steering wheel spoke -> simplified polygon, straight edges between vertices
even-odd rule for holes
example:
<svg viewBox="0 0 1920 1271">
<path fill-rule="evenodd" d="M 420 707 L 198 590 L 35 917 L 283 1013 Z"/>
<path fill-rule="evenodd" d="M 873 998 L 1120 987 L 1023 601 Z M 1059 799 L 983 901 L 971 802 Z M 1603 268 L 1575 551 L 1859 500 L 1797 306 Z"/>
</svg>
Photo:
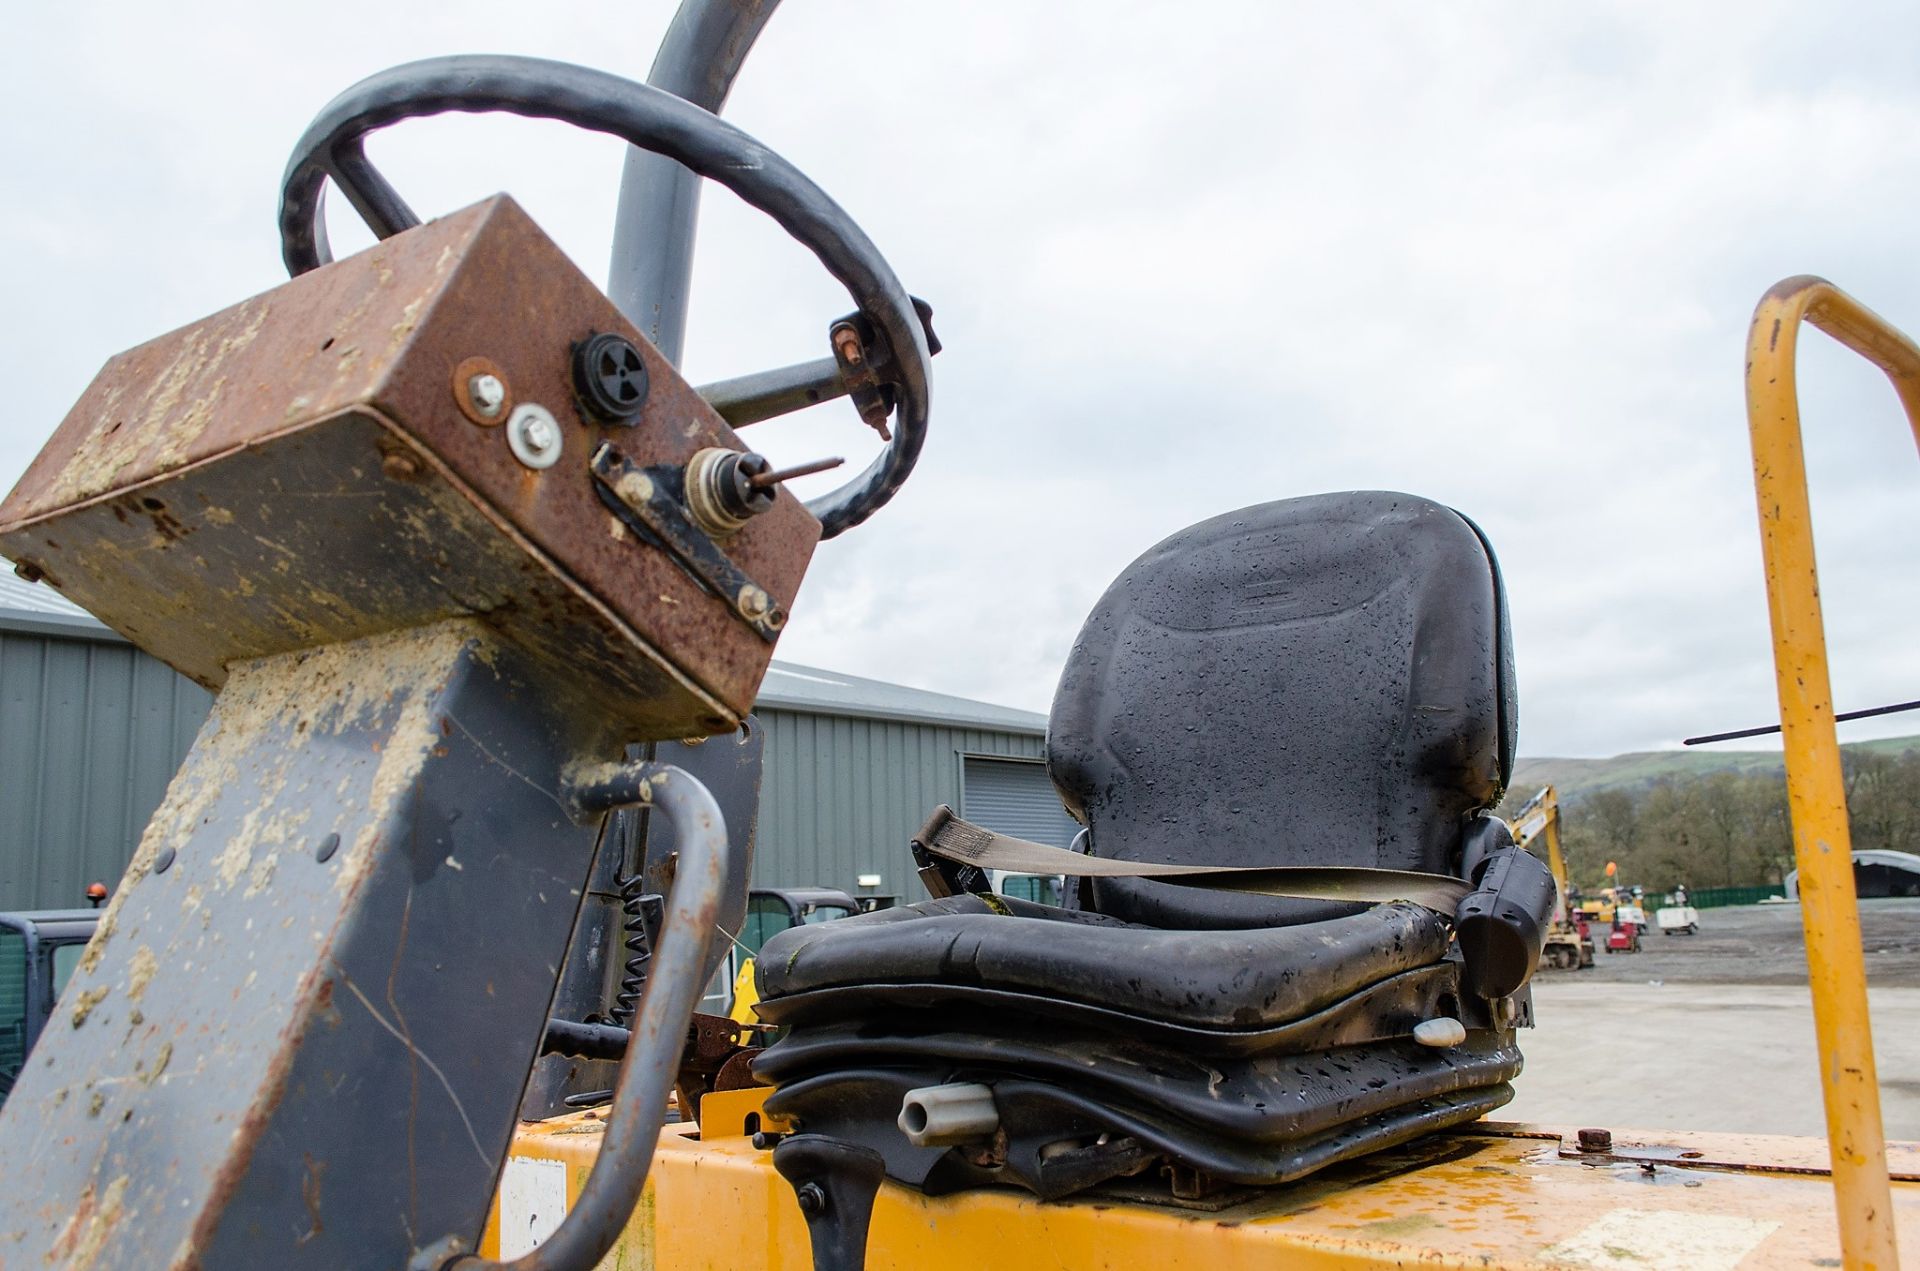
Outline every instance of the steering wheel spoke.
<svg viewBox="0 0 1920 1271">
<path fill-rule="evenodd" d="M 342 145 L 332 155 L 327 175 L 378 237 L 384 239 L 418 226 L 421 220 L 367 157 L 361 139 L 356 139 Z"/>
</svg>

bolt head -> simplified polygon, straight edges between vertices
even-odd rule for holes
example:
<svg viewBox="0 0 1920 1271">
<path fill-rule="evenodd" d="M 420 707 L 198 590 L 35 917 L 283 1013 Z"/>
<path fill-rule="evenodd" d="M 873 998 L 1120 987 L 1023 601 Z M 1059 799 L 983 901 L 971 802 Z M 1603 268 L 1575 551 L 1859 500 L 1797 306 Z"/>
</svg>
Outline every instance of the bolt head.
<svg viewBox="0 0 1920 1271">
<path fill-rule="evenodd" d="M 1584 1128 L 1578 1131 L 1578 1142 L 1580 1149 L 1585 1152 L 1610 1152 L 1614 1144 L 1610 1130 L 1603 1128 Z"/>
<path fill-rule="evenodd" d="M 381 461 L 382 471 L 391 479 L 401 481 L 409 481 L 419 477 L 421 469 L 419 463 L 410 455 L 396 450 L 384 454 Z"/>
<path fill-rule="evenodd" d="M 816 1183 L 808 1182 L 799 1187 L 796 1191 L 799 1206 L 803 1214 L 811 1217 L 824 1212 L 827 1207 L 827 1198 L 822 1188 Z"/>
<path fill-rule="evenodd" d="M 468 394 L 471 402 L 479 413 L 490 418 L 499 414 L 505 403 L 506 391 L 504 383 L 495 374 L 481 373 L 471 377 L 468 382 Z"/>
<path fill-rule="evenodd" d="M 557 462 L 564 447 L 564 440 L 558 423 L 546 408 L 534 403 L 523 403 L 515 407 L 505 427 L 508 444 L 515 457 L 526 467 L 538 470 L 550 467 Z"/>
</svg>

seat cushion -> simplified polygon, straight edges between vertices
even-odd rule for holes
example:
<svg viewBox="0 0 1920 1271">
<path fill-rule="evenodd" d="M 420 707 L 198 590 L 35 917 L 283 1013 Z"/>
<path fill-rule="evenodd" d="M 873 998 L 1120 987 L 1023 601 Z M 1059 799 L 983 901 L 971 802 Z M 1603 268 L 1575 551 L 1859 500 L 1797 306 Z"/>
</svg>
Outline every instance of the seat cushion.
<svg viewBox="0 0 1920 1271">
<path fill-rule="evenodd" d="M 1214 931 L 1165 931 L 995 896 L 963 895 L 787 930 L 766 943 L 757 964 L 759 993 L 770 1006 L 785 997 L 828 988 L 921 982 L 1037 995 L 1188 1027 L 1224 1030 L 1269 1029 L 1304 1018 L 1383 979 L 1439 962 L 1448 953 L 1449 925 L 1439 914 L 1412 904 L 1396 903 L 1305 926 Z"/>
</svg>

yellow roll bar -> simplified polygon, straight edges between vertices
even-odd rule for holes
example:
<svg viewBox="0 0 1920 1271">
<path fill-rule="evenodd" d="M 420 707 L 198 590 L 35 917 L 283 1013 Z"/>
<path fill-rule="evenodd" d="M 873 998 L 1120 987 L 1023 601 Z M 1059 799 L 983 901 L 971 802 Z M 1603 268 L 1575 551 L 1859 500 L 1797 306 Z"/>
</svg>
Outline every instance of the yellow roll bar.
<svg viewBox="0 0 1920 1271">
<path fill-rule="evenodd" d="M 1833 1178 L 1844 1265 L 1859 1271 L 1895 1271 L 1898 1262 L 1839 747 L 1835 727 L 1796 388 L 1795 355 L 1800 324 L 1804 319 L 1888 374 L 1920 444 L 1920 346 L 1824 279 L 1800 275 L 1773 286 L 1756 307 L 1747 353 L 1747 400 L 1785 752 L 1786 772 Z"/>
</svg>

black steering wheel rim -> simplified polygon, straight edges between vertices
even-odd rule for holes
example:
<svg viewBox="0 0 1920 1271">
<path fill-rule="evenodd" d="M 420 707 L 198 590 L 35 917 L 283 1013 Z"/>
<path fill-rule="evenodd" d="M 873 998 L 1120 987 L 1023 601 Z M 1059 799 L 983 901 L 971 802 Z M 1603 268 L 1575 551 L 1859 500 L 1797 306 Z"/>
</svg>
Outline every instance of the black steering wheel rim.
<svg viewBox="0 0 1920 1271">
<path fill-rule="evenodd" d="M 926 335 L 907 292 L 875 245 L 844 210 L 788 161 L 724 120 L 660 89 L 571 64 L 508 55 L 463 55 L 424 60 L 386 70 L 352 86 L 323 108 L 297 144 L 283 180 L 279 219 L 284 262 L 295 277 L 331 261 L 322 208 L 323 187 L 331 179 L 381 239 L 411 228 L 420 220 L 364 156 L 364 137 L 401 120 L 445 113 L 509 112 L 614 135 L 637 147 L 665 156 L 726 188 L 768 216 L 811 252 L 843 286 L 889 347 L 896 408 L 892 440 L 857 478 L 806 504 L 829 538 L 859 524 L 887 502 L 911 473 L 925 440 L 930 401 L 929 352 Z"/>
</svg>

